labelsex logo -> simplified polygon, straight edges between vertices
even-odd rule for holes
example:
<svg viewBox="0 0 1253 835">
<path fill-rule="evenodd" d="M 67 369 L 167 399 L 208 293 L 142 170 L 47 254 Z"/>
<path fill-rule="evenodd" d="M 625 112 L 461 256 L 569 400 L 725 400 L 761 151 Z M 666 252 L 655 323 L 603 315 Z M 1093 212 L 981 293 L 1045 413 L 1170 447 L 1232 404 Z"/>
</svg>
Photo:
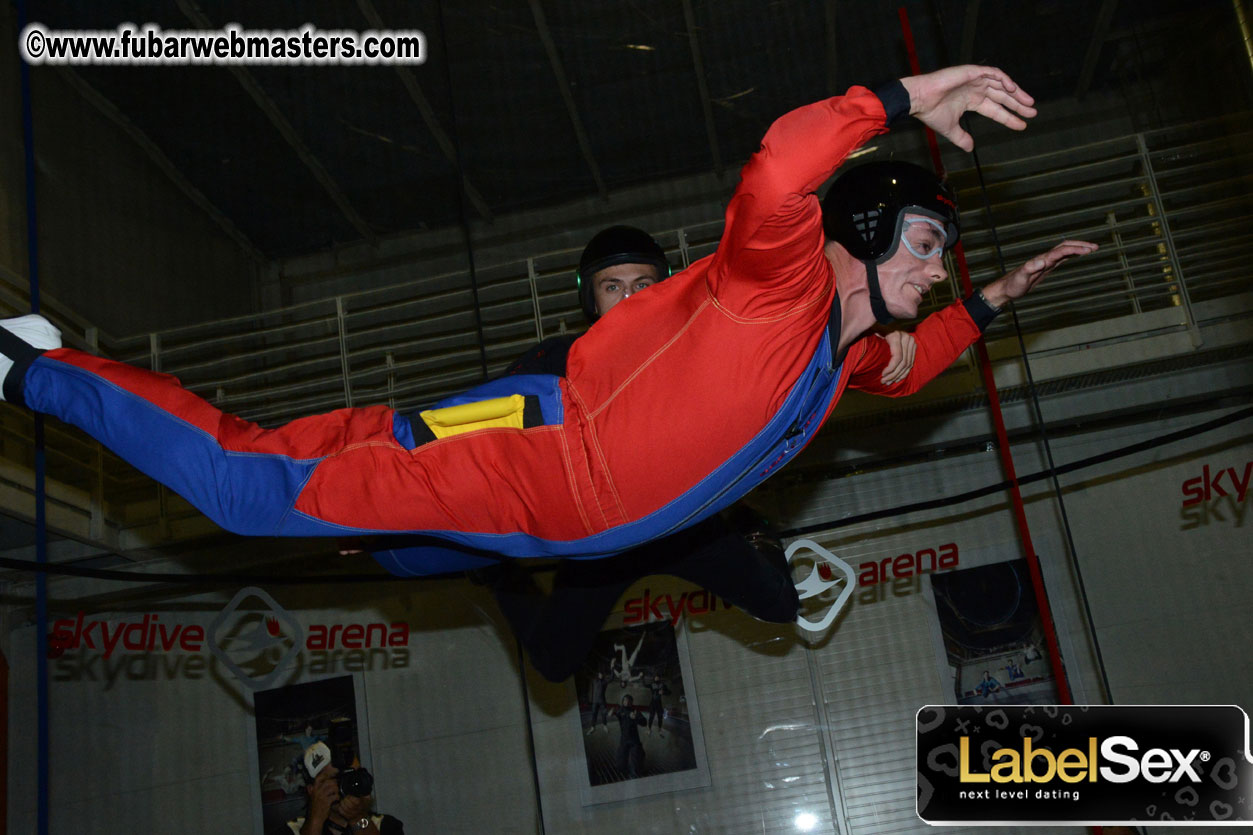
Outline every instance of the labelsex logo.
<svg viewBox="0 0 1253 835">
<path fill-rule="evenodd" d="M 1022 752 L 1010 747 L 999 748 L 990 757 L 997 764 L 987 773 L 973 771 L 970 766 L 969 737 L 960 737 L 961 783 L 1048 783 L 1055 777 L 1066 783 L 1095 782 L 1100 778 L 1115 783 L 1129 783 L 1143 776 L 1149 783 L 1178 782 L 1185 777 L 1196 784 L 1202 780 L 1192 763 L 1198 759 L 1209 761 L 1209 753 L 1193 748 L 1186 755 L 1178 749 L 1150 748 L 1137 758 L 1125 752 L 1136 752 L 1140 747 L 1134 738 L 1117 734 L 1106 739 L 1098 747 L 1098 737 L 1089 737 L 1086 752 L 1075 747 L 1067 748 L 1056 755 L 1046 748 L 1033 748 L 1031 737 L 1022 739 Z M 1101 765 L 1102 757 L 1122 767 Z"/>
</svg>

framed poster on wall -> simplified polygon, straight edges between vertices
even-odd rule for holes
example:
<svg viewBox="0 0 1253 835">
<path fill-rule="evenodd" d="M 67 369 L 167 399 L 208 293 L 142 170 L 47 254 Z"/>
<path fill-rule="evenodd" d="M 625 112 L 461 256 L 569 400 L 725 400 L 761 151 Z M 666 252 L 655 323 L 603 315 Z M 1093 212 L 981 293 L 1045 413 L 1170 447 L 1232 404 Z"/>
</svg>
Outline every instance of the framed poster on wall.
<svg viewBox="0 0 1253 835">
<path fill-rule="evenodd" d="M 1058 688 L 1046 655 L 1044 629 L 1025 558 L 934 574 L 930 578 L 956 704 L 1057 704 Z"/>
<path fill-rule="evenodd" d="M 341 676 L 254 692 L 256 775 L 260 791 L 260 810 L 255 816 L 265 833 L 274 832 L 285 822 L 305 814 L 306 802 L 303 757 L 307 747 L 319 741 L 324 742 L 332 749 L 332 762 L 351 762 L 355 756 L 365 763 L 369 760 L 367 719 L 353 676 Z"/>
<path fill-rule="evenodd" d="M 709 785 L 709 772 L 684 627 L 666 620 L 630 626 L 622 625 L 620 614 L 617 623 L 602 630 L 587 661 L 573 678 L 578 708 L 571 712 L 583 764 L 581 798 L 584 806 Z"/>
</svg>

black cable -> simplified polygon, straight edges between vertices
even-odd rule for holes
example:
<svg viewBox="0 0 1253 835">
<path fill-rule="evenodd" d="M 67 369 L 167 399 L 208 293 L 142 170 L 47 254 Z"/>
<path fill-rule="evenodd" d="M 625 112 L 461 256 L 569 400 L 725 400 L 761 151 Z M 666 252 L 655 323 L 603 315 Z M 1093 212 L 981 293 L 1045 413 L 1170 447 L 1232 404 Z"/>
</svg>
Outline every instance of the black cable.
<svg viewBox="0 0 1253 835">
<path fill-rule="evenodd" d="M 383 573 L 307 575 L 217 574 L 167 574 L 92 568 L 67 564 L 40 564 L 33 561 L 0 557 L 0 567 L 21 571 L 127 582 L 195 583 L 229 585 L 316 585 L 330 583 L 363 583 L 420 581 L 426 577 L 399 577 Z M 1022 485 L 1073 472 L 1177 441 L 1191 438 L 1253 416 L 1253 405 L 1200 424 L 1018 478 L 1018 483 Z M 782 531 L 780 536 L 795 537 L 919 511 L 941 508 L 969 501 L 1006 490 L 1010 482 L 1002 481 L 985 487 L 946 497 L 903 505 Z"/>
<path fill-rule="evenodd" d="M 189 574 L 149 573 L 122 570 L 93 568 L 68 564 L 50 564 L 42 570 L 35 561 L 0 557 L 0 568 L 49 574 L 128 582 L 200 583 L 230 585 L 236 584 L 249 585 L 310 585 L 328 583 L 362 583 L 403 581 L 417 578 L 400 577 L 386 573 L 356 574 L 299 575 L 231 574 Z"/>
<path fill-rule="evenodd" d="M 1066 474 L 1177 441 L 1192 438 L 1198 435 L 1253 416 L 1253 407 L 1248 407 L 1196 426 L 1180 430 L 1086 458 L 1058 467 L 1053 467 L 1017 478 L 1018 485 L 1023 485 Z M 781 531 L 780 536 L 793 537 L 873 521 L 902 514 L 941 508 L 969 501 L 1009 489 L 1011 482 L 1005 480 L 995 484 L 958 494 L 865 513 L 836 520 Z"/>
<path fill-rule="evenodd" d="M 443 47 L 443 59 L 445 81 L 447 86 L 450 117 L 449 138 L 453 148 L 459 225 L 462 232 L 468 264 L 476 332 L 478 339 L 482 376 L 485 381 L 489 376 L 485 334 L 483 325 L 471 231 L 467 215 L 465 190 L 467 182 L 464 171 L 457 127 L 456 108 L 451 75 L 448 43 L 443 0 L 437 2 L 440 40 Z"/>
<path fill-rule="evenodd" d="M 1010 303 L 1009 308 L 1012 318 L 1026 379 L 1026 389 L 1045 454 L 1059 508 L 1071 564 L 1087 621 L 1098 670 L 1102 681 L 1106 703 L 1113 704 L 1113 697 L 1101 649 L 1096 635 L 1095 624 L 1061 487 L 1055 473 L 1055 464 L 1036 387 L 1020 322 L 1015 305 Z M 1001 275 L 1005 275 L 1007 271 L 1000 240 L 992 214 L 992 208 L 977 148 L 972 153 L 988 226 Z"/>
</svg>

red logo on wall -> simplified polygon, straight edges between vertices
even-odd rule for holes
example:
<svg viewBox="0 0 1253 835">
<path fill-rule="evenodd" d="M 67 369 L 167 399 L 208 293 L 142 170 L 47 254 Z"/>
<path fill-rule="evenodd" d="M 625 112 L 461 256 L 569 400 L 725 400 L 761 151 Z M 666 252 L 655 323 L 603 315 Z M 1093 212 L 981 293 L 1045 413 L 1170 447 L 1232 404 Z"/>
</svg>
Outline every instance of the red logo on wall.
<svg viewBox="0 0 1253 835">
<path fill-rule="evenodd" d="M 1232 496 L 1236 503 L 1243 503 L 1248 493 L 1250 478 L 1253 473 L 1253 460 L 1244 465 L 1242 473 L 1238 473 L 1236 467 L 1218 467 L 1213 469 L 1207 464 L 1203 466 L 1201 475 L 1185 480 L 1182 484 L 1183 501 L 1181 506 L 1185 508 L 1216 499 Z"/>
<path fill-rule="evenodd" d="M 75 617 L 55 620 L 49 635 L 48 657 L 59 658 L 69 650 L 97 651 L 106 659 L 126 651 L 147 656 L 169 653 L 210 654 L 253 689 L 265 689 L 291 668 L 301 650 L 335 658 L 341 650 L 408 647 L 409 625 L 403 622 L 384 623 L 314 624 L 305 628 L 261 588 L 249 587 L 240 590 L 206 628 L 200 624 L 164 623 L 159 614 L 149 613 L 130 621 L 100 619 L 80 611 Z"/>
</svg>

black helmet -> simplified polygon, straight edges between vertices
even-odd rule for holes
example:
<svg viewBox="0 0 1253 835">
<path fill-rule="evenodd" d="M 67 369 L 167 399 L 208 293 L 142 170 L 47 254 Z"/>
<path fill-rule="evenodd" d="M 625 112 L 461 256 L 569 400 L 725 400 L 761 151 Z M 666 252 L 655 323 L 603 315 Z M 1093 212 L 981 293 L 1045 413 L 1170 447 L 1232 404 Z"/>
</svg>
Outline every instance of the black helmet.
<svg viewBox="0 0 1253 835">
<path fill-rule="evenodd" d="M 601 230 L 587 244 L 580 259 L 577 277 L 580 304 L 590 323 L 599 318 L 595 306 L 594 289 L 590 279 L 598 271 L 614 265 L 639 263 L 655 265 L 658 271 L 659 279 L 663 280 L 671 275 L 671 269 L 664 251 L 649 234 L 635 227 L 620 225 Z"/>
<path fill-rule="evenodd" d="M 933 173 L 917 165 L 896 161 L 881 161 L 864 164 L 848 170 L 833 183 L 822 202 L 823 227 L 826 237 L 841 244 L 857 259 L 874 264 L 881 263 L 895 253 L 902 231 L 903 214 L 907 211 L 930 217 L 942 223 L 946 230 L 945 249 L 951 248 L 959 239 L 960 227 L 955 196 L 951 188 Z"/>
</svg>

